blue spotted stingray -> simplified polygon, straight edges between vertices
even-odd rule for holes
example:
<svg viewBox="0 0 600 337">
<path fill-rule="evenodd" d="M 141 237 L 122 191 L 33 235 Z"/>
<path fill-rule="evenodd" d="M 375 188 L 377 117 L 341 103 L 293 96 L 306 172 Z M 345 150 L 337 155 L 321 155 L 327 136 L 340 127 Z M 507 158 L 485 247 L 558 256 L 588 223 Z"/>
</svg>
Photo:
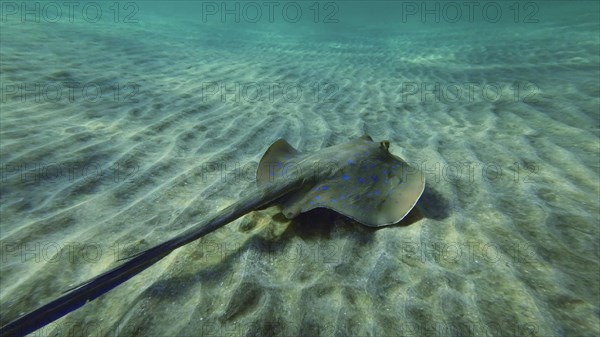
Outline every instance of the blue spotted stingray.
<svg viewBox="0 0 600 337">
<path fill-rule="evenodd" d="M 301 213 L 317 208 L 328 208 L 368 226 L 379 227 L 395 223 L 403 219 L 414 206 L 423 192 L 425 184 L 423 174 L 400 158 L 389 153 L 389 141 L 375 142 L 367 135 L 346 143 L 326 148 L 311 154 L 300 153 L 281 138 L 272 144 L 261 159 L 257 173 L 257 186 L 255 190 L 207 220 L 193 225 L 184 233 L 131 257 L 124 263 L 66 292 L 55 300 L 33 311 L 22 316 L 0 328 L 0 336 L 21 336 L 32 332 L 48 324 L 107 292 L 151 266 L 178 248 L 203 236 L 252 211 L 271 205 L 279 205 L 287 218 L 292 218 Z"/>
<path fill-rule="evenodd" d="M 288 218 L 292 218 L 301 213 L 317 208 L 328 208 L 353 219 L 367 226 L 378 227 L 395 223 L 403 219 L 413 207 L 423 192 L 425 182 L 421 172 L 389 152 L 389 142 L 375 143 L 368 135 L 343 144 L 327 148 L 312 154 L 303 154 L 281 139 L 272 144 L 260 161 L 257 173 L 258 187 L 283 186 L 287 192 L 276 202 L 282 207 L 283 214 Z"/>
</svg>

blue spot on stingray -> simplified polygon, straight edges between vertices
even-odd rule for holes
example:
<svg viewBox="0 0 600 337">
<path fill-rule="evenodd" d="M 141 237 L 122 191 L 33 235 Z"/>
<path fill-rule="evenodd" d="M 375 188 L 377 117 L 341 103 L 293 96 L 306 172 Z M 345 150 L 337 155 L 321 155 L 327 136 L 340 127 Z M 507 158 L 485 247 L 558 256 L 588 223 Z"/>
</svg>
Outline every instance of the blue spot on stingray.
<svg viewBox="0 0 600 337">
<path fill-rule="evenodd" d="M 310 205 L 314 205 L 314 202 L 312 201 L 309 202 Z"/>
<path fill-rule="evenodd" d="M 364 179 L 361 177 L 360 177 L 356 180 L 360 183 L 364 183 Z"/>
<path fill-rule="evenodd" d="M 282 165 L 279 161 L 277 164 L 278 169 L 279 168 L 283 167 L 282 166 Z"/>
<path fill-rule="evenodd" d="M 342 177 L 344 181 L 348 181 L 349 180 L 349 176 L 347 175 L 345 175 Z"/>
<path fill-rule="evenodd" d="M 379 191 L 377 190 L 375 190 L 374 193 L 374 195 L 379 195 Z"/>
<path fill-rule="evenodd" d="M 353 164 L 354 163 L 353 160 L 349 159 L 348 162 L 348 164 Z"/>
<path fill-rule="evenodd" d="M 373 164 L 372 163 L 371 168 L 375 168 L 377 165 L 378 164 Z"/>
<path fill-rule="evenodd" d="M 316 197 L 315 195 L 315 200 L 319 200 L 320 198 L 321 197 L 317 195 Z"/>
<path fill-rule="evenodd" d="M 369 191 L 367 194 L 366 192 L 366 197 L 369 198 L 371 197 L 371 193 Z"/>
<path fill-rule="evenodd" d="M 322 189 L 324 191 L 328 190 L 330 188 L 327 186 L 323 186 Z"/>
<path fill-rule="evenodd" d="M 272 177 L 276 174 L 275 173 L 271 171 L 270 173 L 270 177 L 271 175 Z"/>
<path fill-rule="evenodd" d="M 377 182 L 378 181 L 378 177 L 376 176 L 371 176 L 371 178 L 373 182 Z"/>
<path fill-rule="evenodd" d="M 332 201 L 330 202 L 336 203 L 337 201 L 335 198 L 330 200 Z"/>
<path fill-rule="evenodd" d="M 317 191 L 321 188 L 319 187 L 314 188 L 315 191 Z"/>
<path fill-rule="evenodd" d="M 344 200 L 345 198 L 344 194 L 343 196 L 342 194 L 340 197 L 340 200 Z"/>
<path fill-rule="evenodd" d="M 388 170 L 386 169 L 387 170 L 383 170 L 384 175 L 388 175 Z"/>
</svg>

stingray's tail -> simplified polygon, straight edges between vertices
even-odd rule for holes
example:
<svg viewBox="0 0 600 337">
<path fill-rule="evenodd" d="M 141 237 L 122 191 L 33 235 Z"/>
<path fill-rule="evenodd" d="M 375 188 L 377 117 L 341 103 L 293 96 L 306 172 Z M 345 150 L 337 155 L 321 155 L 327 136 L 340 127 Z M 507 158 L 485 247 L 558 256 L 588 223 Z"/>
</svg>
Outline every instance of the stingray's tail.
<svg viewBox="0 0 600 337">
<path fill-rule="evenodd" d="M 87 301 L 91 301 L 121 284 L 157 262 L 172 251 L 161 244 L 150 249 L 135 257 L 121 265 L 98 276 L 70 290 L 58 298 L 35 310 L 20 317 L 6 325 L 0 328 L 0 336 L 22 336 L 32 332 L 75 310 L 84 305 Z"/>
<path fill-rule="evenodd" d="M 167 241 L 135 255 L 122 264 L 66 292 L 61 296 L 53 301 L 33 311 L 22 316 L 0 328 L 0 336 L 22 336 L 32 332 L 77 309 L 89 301 L 93 300 L 131 278 L 157 262 L 166 256 L 172 251 L 213 231 L 236 219 L 250 211 L 269 203 L 286 191 L 288 186 L 282 185 L 277 188 L 268 187 L 260 189 L 219 212 L 211 220 L 193 225 L 189 230 Z"/>
<path fill-rule="evenodd" d="M 189 230 L 178 236 L 137 254 L 122 264 L 71 289 L 66 291 L 62 296 L 39 308 L 22 316 L 0 328 L 0 337 L 11 336 L 22 336 L 32 332 L 77 309 L 89 301 L 93 300 L 128 280 L 154 264 L 174 250 L 219 228 L 240 216 L 244 213 L 234 204 L 220 213 L 210 221 L 196 224 Z"/>
</svg>

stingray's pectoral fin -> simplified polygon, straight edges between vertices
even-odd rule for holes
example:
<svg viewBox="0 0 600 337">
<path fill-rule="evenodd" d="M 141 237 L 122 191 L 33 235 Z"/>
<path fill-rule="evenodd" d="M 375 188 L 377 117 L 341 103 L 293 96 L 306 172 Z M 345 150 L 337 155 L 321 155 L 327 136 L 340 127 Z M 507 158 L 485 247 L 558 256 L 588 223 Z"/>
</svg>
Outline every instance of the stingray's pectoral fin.
<svg viewBox="0 0 600 337">
<path fill-rule="evenodd" d="M 256 179 L 258 186 L 262 186 L 276 179 L 287 179 L 294 171 L 296 162 L 294 161 L 302 154 L 283 139 L 279 139 L 272 144 L 267 150 L 261 159 L 257 170 Z"/>
</svg>

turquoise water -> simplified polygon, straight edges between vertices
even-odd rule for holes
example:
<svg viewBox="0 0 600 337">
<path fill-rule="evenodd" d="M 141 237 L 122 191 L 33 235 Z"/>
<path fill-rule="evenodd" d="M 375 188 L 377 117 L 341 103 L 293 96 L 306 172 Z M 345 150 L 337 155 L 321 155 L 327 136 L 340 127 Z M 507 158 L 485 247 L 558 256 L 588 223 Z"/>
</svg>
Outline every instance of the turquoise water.
<svg viewBox="0 0 600 337">
<path fill-rule="evenodd" d="M 159 263 L 94 301 L 32 334 L 36 336 L 232 336 L 598 336 L 600 332 L 599 158 L 600 146 L 600 17 L 597 1 L 403 2 L 379 1 L 285 2 L 75 2 L 72 7 L 56 2 L 2 2 L 0 17 L 0 75 L 2 103 L 0 111 L 0 324 L 5 324 L 61 295 L 65 290 L 121 263 L 117 260 L 165 241 L 253 191 L 256 165 L 270 144 L 282 137 L 300 151 L 313 152 L 367 134 L 377 141 L 390 140 L 390 151 L 421 169 L 427 180 L 425 192 L 408 218 L 396 225 L 373 230 L 332 212 L 312 212 L 289 221 L 274 207 L 252 213 L 203 238 L 173 252 Z"/>
</svg>

